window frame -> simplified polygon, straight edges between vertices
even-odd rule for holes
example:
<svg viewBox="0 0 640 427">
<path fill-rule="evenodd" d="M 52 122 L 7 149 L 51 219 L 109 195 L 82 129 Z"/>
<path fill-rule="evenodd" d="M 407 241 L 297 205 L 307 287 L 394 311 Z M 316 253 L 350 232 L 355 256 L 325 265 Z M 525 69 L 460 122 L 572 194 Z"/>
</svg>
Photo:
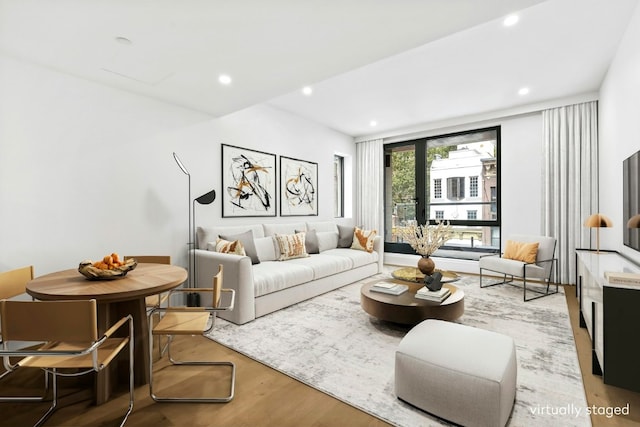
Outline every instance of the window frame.
<svg viewBox="0 0 640 427">
<path fill-rule="evenodd" d="M 453 226 L 460 226 L 498 228 L 498 234 L 502 235 L 501 216 L 501 154 L 501 125 L 494 126 L 432 136 L 400 142 L 385 144 L 385 156 L 394 148 L 406 146 L 413 146 L 415 151 L 415 185 L 416 221 L 420 224 L 427 222 L 431 225 L 435 224 L 437 220 L 428 218 L 430 206 L 436 206 L 441 203 L 428 203 L 429 192 L 432 190 L 429 172 L 426 168 L 428 141 L 477 133 L 495 131 L 496 135 L 495 156 L 495 184 L 496 200 L 488 200 L 489 212 L 494 213 L 493 209 L 495 205 L 495 219 L 470 220 L 466 219 L 456 219 L 446 220 Z M 416 254 L 407 242 L 388 242 L 385 237 L 384 247 L 385 252 L 405 254 Z M 453 250 L 463 250 L 467 252 L 499 253 L 499 246 L 490 248 L 466 247 L 462 249 L 458 246 L 450 246 L 445 243 L 441 248 Z M 385 201 L 384 216 L 386 222 L 390 213 Z M 466 204 L 478 205 L 477 201 L 459 203 L 463 209 Z M 442 194 L 441 199 L 448 200 L 448 194 Z M 385 194 L 387 187 L 387 173 L 385 173 Z M 478 187 L 482 178 L 478 176 Z M 494 234 L 493 230 L 489 230 L 490 235 Z M 384 201 L 388 196 L 384 194 Z"/>
</svg>

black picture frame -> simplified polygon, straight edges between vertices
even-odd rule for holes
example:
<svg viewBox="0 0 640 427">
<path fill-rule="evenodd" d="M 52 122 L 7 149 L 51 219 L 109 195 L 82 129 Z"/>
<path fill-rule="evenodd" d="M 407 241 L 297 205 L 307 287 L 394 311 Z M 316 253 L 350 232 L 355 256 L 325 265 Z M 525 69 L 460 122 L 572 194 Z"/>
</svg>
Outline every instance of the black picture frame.
<svg viewBox="0 0 640 427">
<path fill-rule="evenodd" d="M 285 156 L 280 156 L 280 216 L 318 216 L 318 165 L 317 163 Z"/>
<path fill-rule="evenodd" d="M 276 185 L 277 179 L 276 158 L 275 154 L 260 151 L 226 144 L 221 144 L 222 153 L 221 157 L 222 169 L 222 217 L 275 217 L 277 213 L 277 207 Z"/>
</svg>

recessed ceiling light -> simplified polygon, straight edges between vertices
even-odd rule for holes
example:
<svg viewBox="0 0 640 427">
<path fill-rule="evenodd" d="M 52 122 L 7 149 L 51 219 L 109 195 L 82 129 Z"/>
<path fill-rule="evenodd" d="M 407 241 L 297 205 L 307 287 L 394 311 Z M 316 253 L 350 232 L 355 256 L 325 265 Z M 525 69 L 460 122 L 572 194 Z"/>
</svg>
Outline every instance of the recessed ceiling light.
<svg viewBox="0 0 640 427">
<path fill-rule="evenodd" d="M 511 26 L 515 25 L 519 20 L 519 16 L 514 14 L 506 17 L 503 22 L 503 25 L 508 27 Z"/>
<path fill-rule="evenodd" d="M 376 125 L 378 124 L 377 121 L 373 120 L 371 120 L 369 124 L 372 127 L 378 126 Z"/>
<path fill-rule="evenodd" d="M 232 80 L 230 76 L 225 74 L 221 74 L 218 78 L 219 83 L 225 85 L 229 85 L 232 81 Z"/>
<path fill-rule="evenodd" d="M 313 91 L 312 87 L 308 86 L 304 86 L 306 87 L 303 87 L 302 92 L 304 95 L 309 96 L 313 93 Z"/>
<path fill-rule="evenodd" d="M 115 36 L 115 41 L 119 43 L 120 44 L 127 45 L 131 45 L 134 43 L 129 39 L 128 38 L 121 36 L 117 36 L 116 38 Z"/>
<path fill-rule="evenodd" d="M 527 87 L 523 87 L 519 89 L 518 92 L 519 95 L 527 95 L 529 92 L 529 88 Z"/>
</svg>

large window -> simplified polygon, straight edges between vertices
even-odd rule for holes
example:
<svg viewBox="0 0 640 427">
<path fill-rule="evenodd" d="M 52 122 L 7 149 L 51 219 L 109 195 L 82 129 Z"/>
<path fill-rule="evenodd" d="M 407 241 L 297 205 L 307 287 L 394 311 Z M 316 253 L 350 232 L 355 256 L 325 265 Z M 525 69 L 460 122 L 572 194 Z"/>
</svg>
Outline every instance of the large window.
<svg viewBox="0 0 640 427">
<path fill-rule="evenodd" d="M 452 226 L 455 236 L 442 248 L 473 251 L 494 252 L 499 251 L 500 226 L 499 158 L 500 127 L 495 127 L 465 132 L 425 138 L 385 145 L 385 251 L 407 253 L 414 253 L 410 246 L 402 240 L 402 228 L 416 224 L 434 223 L 440 220 L 448 221 Z"/>
<path fill-rule="evenodd" d="M 334 217 L 344 217 L 344 158 L 338 155 L 334 155 Z"/>
</svg>

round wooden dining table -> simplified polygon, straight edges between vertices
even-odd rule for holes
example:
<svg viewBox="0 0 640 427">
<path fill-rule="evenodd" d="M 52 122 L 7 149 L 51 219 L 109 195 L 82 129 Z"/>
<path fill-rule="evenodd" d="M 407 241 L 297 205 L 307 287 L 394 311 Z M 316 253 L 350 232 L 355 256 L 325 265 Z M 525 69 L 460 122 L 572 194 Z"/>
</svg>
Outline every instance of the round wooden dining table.
<svg viewBox="0 0 640 427">
<path fill-rule="evenodd" d="M 134 330 L 134 381 L 136 386 L 147 384 L 149 380 L 149 330 L 146 312 L 145 298 L 150 295 L 155 295 L 172 289 L 187 281 L 187 271 L 182 267 L 163 264 L 141 263 L 124 277 L 112 280 L 89 280 L 80 274 L 77 269 L 65 270 L 44 275 L 36 278 L 27 283 L 26 292 L 37 300 L 76 300 L 95 299 L 98 306 L 98 323 L 99 333 L 103 333 L 118 320 L 130 314 L 133 316 Z M 117 369 L 106 369 L 97 375 L 95 395 L 96 405 L 107 401 L 112 390 L 119 377 L 125 378 L 122 374 L 118 376 Z"/>
</svg>

